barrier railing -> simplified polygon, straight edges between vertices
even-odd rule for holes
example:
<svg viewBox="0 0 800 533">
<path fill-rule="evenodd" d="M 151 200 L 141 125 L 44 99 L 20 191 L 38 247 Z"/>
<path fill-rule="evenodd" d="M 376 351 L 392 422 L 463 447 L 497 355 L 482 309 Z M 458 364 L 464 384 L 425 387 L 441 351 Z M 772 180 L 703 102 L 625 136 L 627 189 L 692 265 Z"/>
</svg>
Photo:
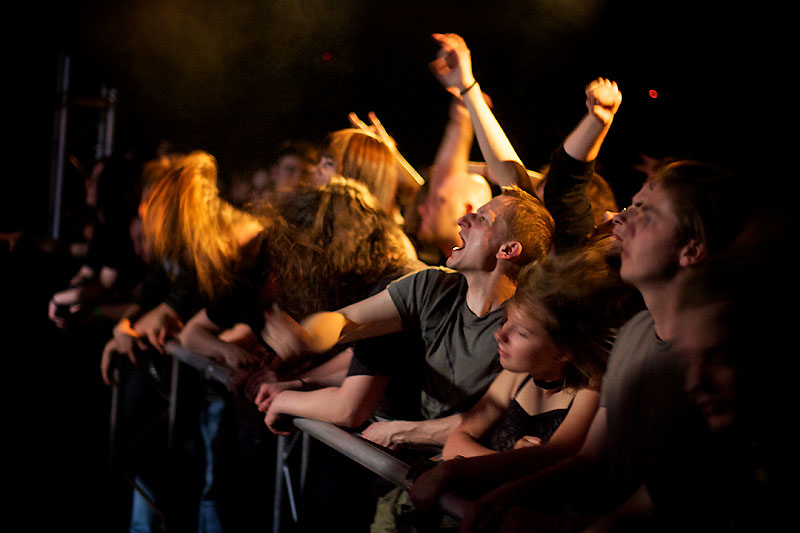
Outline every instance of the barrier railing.
<svg viewBox="0 0 800 533">
<path fill-rule="evenodd" d="M 405 478 L 411 466 L 358 436 L 332 424 L 309 419 L 298 418 L 293 421 L 300 433 L 290 437 L 278 437 L 278 447 L 276 461 L 275 500 L 273 504 L 273 532 L 280 532 L 283 506 L 284 484 L 294 522 L 299 519 L 292 480 L 287 464 L 287 459 L 300 440 L 301 460 L 299 480 L 301 492 L 307 475 L 309 444 L 309 437 L 313 437 L 392 483 L 403 488 L 410 488 L 410 482 Z M 171 445 L 172 431 L 177 413 L 177 394 L 181 362 L 193 368 L 206 378 L 221 383 L 229 390 L 233 388 L 234 374 L 231 369 L 204 356 L 195 353 L 175 343 L 168 343 L 165 347 L 165 352 L 173 357 L 172 373 L 168 398 L 168 438 Z M 468 501 L 454 494 L 446 493 L 439 499 L 440 510 L 453 518 L 460 519 Z M 111 419 L 112 433 L 115 425 L 115 401 L 113 401 Z"/>
</svg>

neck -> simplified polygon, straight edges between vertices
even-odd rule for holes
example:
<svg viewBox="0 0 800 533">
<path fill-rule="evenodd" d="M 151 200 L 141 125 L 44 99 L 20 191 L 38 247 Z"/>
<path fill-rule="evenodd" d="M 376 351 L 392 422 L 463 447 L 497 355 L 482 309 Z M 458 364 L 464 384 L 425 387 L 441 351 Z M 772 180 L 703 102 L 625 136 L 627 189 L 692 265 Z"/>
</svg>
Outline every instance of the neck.
<svg viewBox="0 0 800 533">
<path fill-rule="evenodd" d="M 467 303 L 470 310 L 477 316 L 483 316 L 497 309 L 515 293 L 516 283 L 507 275 L 497 270 L 489 272 L 481 272 L 475 271 L 463 273 L 468 282 Z"/>
<path fill-rule="evenodd" d="M 644 302 L 654 321 L 657 336 L 663 340 L 671 340 L 677 332 L 678 306 L 681 286 L 685 277 L 681 272 L 666 282 L 654 283 L 640 289 Z"/>
<path fill-rule="evenodd" d="M 533 381 L 536 386 L 547 391 L 551 391 L 559 389 L 563 387 L 564 382 L 563 378 L 554 380 L 544 380 L 533 377 Z"/>
</svg>

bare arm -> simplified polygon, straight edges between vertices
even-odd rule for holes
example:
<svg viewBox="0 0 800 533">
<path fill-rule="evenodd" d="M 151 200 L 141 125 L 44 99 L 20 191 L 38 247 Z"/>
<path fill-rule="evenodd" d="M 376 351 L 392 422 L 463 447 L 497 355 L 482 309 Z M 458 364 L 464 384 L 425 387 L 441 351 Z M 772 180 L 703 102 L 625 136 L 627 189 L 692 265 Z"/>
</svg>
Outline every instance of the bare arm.
<svg viewBox="0 0 800 533">
<path fill-rule="evenodd" d="M 270 405 L 265 418 L 265 422 L 273 432 L 280 434 L 288 434 L 284 423 L 287 416 L 310 418 L 348 427 L 356 427 L 364 423 L 373 412 L 388 382 L 388 378 L 376 376 L 359 375 L 347 377 L 340 387 L 332 387 L 306 392 L 288 390 L 278 394 Z"/>
<path fill-rule="evenodd" d="M 451 459 L 457 456 L 470 457 L 491 454 L 496 452 L 480 444 L 479 440 L 500 418 L 507 409 L 515 386 L 519 381 L 519 375 L 503 370 L 495 379 L 480 401 L 464 416 L 460 425 L 454 429 L 444 446 L 443 459 Z"/>
<path fill-rule="evenodd" d="M 197 353 L 225 363 L 232 368 L 237 368 L 243 363 L 251 361 L 256 357 L 232 343 L 221 340 L 218 336 L 223 331 L 222 327 L 211 321 L 204 308 L 190 319 L 181 332 L 179 338 L 181 345 L 190 350 Z"/>
<path fill-rule="evenodd" d="M 599 403 L 599 394 L 593 391 L 583 390 L 578 392 L 568 415 L 547 443 L 520 448 L 504 452 L 446 461 L 424 474 L 415 482 L 411 492 L 412 499 L 424 507 L 433 505 L 440 494 L 449 489 L 458 489 L 481 494 L 493 489 L 504 483 L 519 479 L 523 473 L 530 475 L 557 463 L 563 459 L 579 452 L 584 444 Z"/>
<path fill-rule="evenodd" d="M 478 499 L 466 511 L 461 528 L 461 532 L 484 531 L 508 509 L 516 503 L 545 495 L 557 501 L 576 487 L 587 486 L 600 489 L 594 477 L 605 459 L 606 423 L 605 408 L 600 407 L 592 420 L 588 434 L 579 452 L 560 461 L 540 471 L 500 486 Z"/>
<path fill-rule="evenodd" d="M 401 318 L 387 289 L 385 289 L 378 294 L 334 312 L 324 312 L 311 315 L 299 324 L 290 317 L 276 308 L 266 314 L 266 327 L 262 334 L 265 340 L 283 360 L 287 360 L 311 353 L 322 353 L 333 348 L 337 344 L 351 342 L 358 340 L 401 331 L 402 327 Z"/>
<path fill-rule="evenodd" d="M 461 414 L 455 414 L 450 416 L 437 419 L 418 421 L 407 421 L 403 420 L 375 422 L 362 432 L 362 436 L 373 442 L 390 448 L 394 448 L 404 444 L 420 444 L 436 446 L 442 446 L 454 428 L 458 426 L 462 419 Z"/>
<path fill-rule="evenodd" d="M 599 78 L 586 86 L 586 103 L 588 112 L 565 140 L 564 149 L 570 156 L 579 161 L 586 162 L 596 160 L 603 142 L 610 128 L 616 113 L 620 106 L 622 97 L 616 83 L 604 78 Z"/>
<path fill-rule="evenodd" d="M 443 137 L 436 154 L 432 168 L 429 186 L 432 188 L 437 186 L 449 176 L 462 176 L 468 172 L 468 162 L 474 134 L 468 110 L 459 99 L 454 98 L 451 103 L 448 120 Z"/>
<path fill-rule="evenodd" d="M 442 84 L 452 92 L 458 92 L 469 112 L 477 140 L 492 177 L 500 186 L 515 185 L 532 192 L 533 187 L 525 168 L 502 128 L 491 110 L 473 76 L 470 52 L 462 38 L 455 34 L 433 34 L 434 38 L 441 47 L 438 58 L 430 65 Z"/>
<path fill-rule="evenodd" d="M 604 533 L 618 531 L 637 531 L 646 529 L 646 524 L 655 511 L 655 506 L 651 498 L 646 485 L 643 484 L 624 504 L 601 518 L 584 530 L 584 533 Z"/>
</svg>

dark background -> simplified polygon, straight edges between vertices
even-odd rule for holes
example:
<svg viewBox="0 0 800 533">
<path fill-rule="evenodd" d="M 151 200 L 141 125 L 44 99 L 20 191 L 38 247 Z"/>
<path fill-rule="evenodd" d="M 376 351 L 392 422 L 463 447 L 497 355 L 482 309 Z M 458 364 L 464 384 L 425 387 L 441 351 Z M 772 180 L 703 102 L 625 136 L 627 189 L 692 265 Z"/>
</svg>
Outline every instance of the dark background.
<svg viewBox="0 0 800 533">
<path fill-rule="evenodd" d="M 778 83 L 779 74 L 790 74 L 796 64 L 782 22 L 792 20 L 759 4 L 686 1 L 525 0 L 512 2 L 334 1 L 91 0 L 47 6 L 35 4 L 6 8 L 4 40 L 2 175 L 0 179 L 0 230 L 47 235 L 50 219 L 48 209 L 58 57 L 67 53 L 72 60 L 67 150 L 83 167 L 91 166 L 98 111 L 75 105 L 78 99 L 99 97 L 102 85 L 118 91 L 115 148 L 149 158 L 162 138 L 182 148 L 207 150 L 219 160 L 222 181 L 268 163 L 274 147 L 286 137 L 320 142 L 328 132 L 348 126 L 346 114 L 376 112 L 409 161 L 420 167 L 431 163 L 446 122 L 450 97 L 428 71 L 427 63 L 435 57 L 432 32 L 459 32 L 471 48 L 476 78 L 493 100 L 496 115 L 528 168 L 538 168 L 585 112 L 583 86 L 600 75 L 618 81 L 624 101 L 600 157 L 601 172 L 616 190 L 620 204 L 625 206 L 643 178 L 632 167 L 639 154 L 700 158 L 751 175 L 755 193 L 766 189 L 780 200 L 793 176 L 768 170 L 767 162 L 792 163 L 794 150 L 775 147 L 782 138 L 793 143 L 791 112 L 796 105 L 795 85 Z M 99 349 L 74 352 L 76 340 L 67 338 L 46 319 L 47 299 L 66 284 L 65 273 L 47 258 L 1 264 L 10 256 L 0 256 L 4 371 L 10 441 L 20 443 L 7 455 L 16 476 L 7 479 L 29 524 L 77 525 L 78 530 L 102 529 L 106 499 L 105 445 L 109 390 L 99 382 Z M 81 200 L 82 180 L 76 171 L 65 174 L 65 199 Z"/>
<path fill-rule="evenodd" d="M 449 97 L 426 68 L 436 51 L 431 32 L 461 33 L 472 50 L 475 75 L 493 100 L 498 118 L 528 168 L 538 168 L 584 112 L 583 86 L 600 75 L 618 81 L 624 102 L 601 157 L 601 169 L 625 205 L 642 178 L 630 169 L 638 153 L 706 159 L 743 170 L 757 164 L 764 152 L 753 144 L 768 137 L 767 122 L 792 94 L 768 91 L 775 72 L 787 67 L 779 24 L 786 17 L 753 4 L 712 2 L 614 2 L 606 0 L 530 0 L 509 2 L 403 1 L 272 1 L 150 0 L 108 2 L 89 0 L 41 9 L 30 5 L 19 19 L 23 44 L 12 42 L 8 75 L 13 96 L 6 100 L 13 115 L 21 117 L 13 139 L 21 144 L 7 155 L 24 166 L 24 176 L 5 180 L 14 199 L 3 211 L 3 226 L 47 231 L 52 130 L 59 52 L 71 56 L 68 150 L 85 166 L 91 163 L 98 112 L 74 104 L 77 99 L 98 97 L 102 86 L 116 88 L 118 96 L 115 148 L 149 157 L 160 139 L 168 139 L 184 149 L 205 149 L 217 157 L 224 180 L 268 163 L 274 146 L 287 137 L 321 142 L 327 132 L 347 126 L 346 113 L 375 111 L 410 162 L 421 167 L 431 162 L 446 122 Z M 81 186 L 77 177 L 68 175 L 67 192 Z"/>
</svg>

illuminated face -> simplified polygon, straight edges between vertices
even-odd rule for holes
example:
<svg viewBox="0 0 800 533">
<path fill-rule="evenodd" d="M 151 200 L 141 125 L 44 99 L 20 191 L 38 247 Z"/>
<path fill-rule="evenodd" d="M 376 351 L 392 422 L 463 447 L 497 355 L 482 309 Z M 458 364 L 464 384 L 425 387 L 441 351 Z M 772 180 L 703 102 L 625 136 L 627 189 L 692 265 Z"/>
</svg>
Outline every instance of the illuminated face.
<svg viewBox="0 0 800 533">
<path fill-rule="evenodd" d="M 539 320 L 522 311 L 517 305 L 510 304 L 508 308 L 507 320 L 500 329 L 495 332 L 494 336 L 498 343 L 500 363 L 505 369 L 515 372 L 526 372 L 541 380 L 554 381 L 563 378 L 564 359 L 551 337 Z"/>
<path fill-rule="evenodd" d="M 429 192 L 424 203 L 420 204 L 418 210 L 420 217 L 419 227 L 417 231 L 417 238 L 423 243 L 435 245 L 449 257 L 453 248 L 460 243 L 458 218 L 470 211 L 460 199 L 458 194 L 449 187 L 442 186 L 435 188 Z"/>
<path fill-rule="evenodd" d="M 623 280 L 641 289 L 645 285 L 650 283 L 670 280 L 678 270 L 681 248 L 676 239 L 678 220 L 670 197 L 662 187 L 657 185 L 647 193 L 633 213 L 629 213 L 618 229 L 615 228 L 614 235 L 621 244 L 621 262 L 620 273 Z"/>
<path fill-rule="evenodd" d="M 735 365 L 731 363 L 734 348 L 730 340 L 730 333 L 721 317 L 722 304 L 711 304 L 697 308 L 683 310 L 679 319 L 679 333 L 676 339 L 676 346 L 686 363 L 686 387 L 705 416 L 711 430 L 719 430 L 729 426 L 734 422 L 738 411 L 739 387 L 738 373 Z"/>
<path fill-rule="evenodd" d="M 453 248 L 450 256 L 447 260 L 447 266 L 465 272 L 471 270 L 478 270 L 488 272 L 493 271 L 497 264 L 497 254 L 505 239 L 506 225 L 504 218 L 505 214 L 513 208 L 513 200 L 499 195 L 473 213 L 468 213 L 458 219 L 459 233 L 462 244 Z"/>
<path fill-rule="evenodd" d="M 338 166 L 335 160 L 329 156 L 323 155 L 320 159 L 318 164 L 312 169 L 312 184 L 315 186 L 322 186 L 328 184 L 333 176 L 337 171 Z"/>
<path fill-rule="evenodd" d="M 629 218 L 634 217 L 638 209 L 649 195 L 652 189 L 648 183 L 645 183 L 639 191 L 633 196 L 631 205 L 624 209 L 618 213 L 609 213 L 612 224 L 612 236 L 614 239 L 611 249 L 611 253 L 617 255 L 621 254 L 622 248 L 622 239 L 624 238 L 625 226 Z"/>
</svg>

